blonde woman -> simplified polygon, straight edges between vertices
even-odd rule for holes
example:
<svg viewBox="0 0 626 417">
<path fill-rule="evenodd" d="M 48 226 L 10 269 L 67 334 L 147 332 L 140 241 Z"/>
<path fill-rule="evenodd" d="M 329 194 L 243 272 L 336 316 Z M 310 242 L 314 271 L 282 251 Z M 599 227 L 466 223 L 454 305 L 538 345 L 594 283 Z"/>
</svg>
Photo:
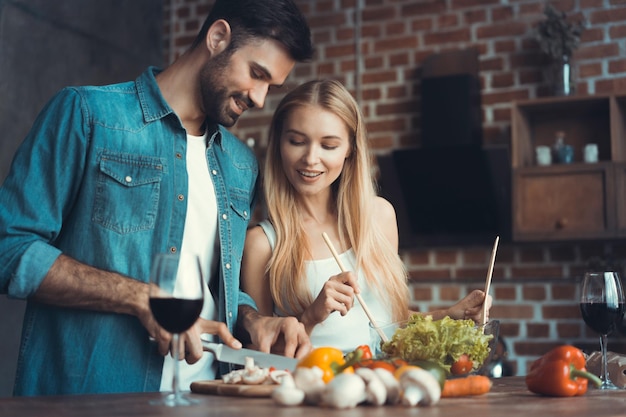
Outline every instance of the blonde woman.
<svg viewBox="0 0 626 417">
<path fill-rule="evenodd" d="M 349 92 L 341 83 L 331 80 L 318 80 L 303 84 L 286 95 L 278 106 L 271 123 L 264 173 L 264 191 L 269 217 L 259 225 L 249 229 L 244 249 L 241 278 L 243 290 L 255 300 L 261 315 L 296 316 L 304 324 L 313 346 L 333 346 L 346 351 L 370 342 L 369 320 L 354 294 L 359 292 L 378 324 L 407 319 L 410 312 L 406 270 L 398 254 L 398 233 L 395 211 L 390 203 L 377 195 L 371 172 L 371 158 L 368 148 L 364 122 L 357 104 Z M 484 292 L 476 290 L 449 309 L 430 313 L 436 318 L 444 317 L 481 319 Z M 327 233 L 348 272 L 341 272 L 322 236 L 323 231 Z"/>
</svg>

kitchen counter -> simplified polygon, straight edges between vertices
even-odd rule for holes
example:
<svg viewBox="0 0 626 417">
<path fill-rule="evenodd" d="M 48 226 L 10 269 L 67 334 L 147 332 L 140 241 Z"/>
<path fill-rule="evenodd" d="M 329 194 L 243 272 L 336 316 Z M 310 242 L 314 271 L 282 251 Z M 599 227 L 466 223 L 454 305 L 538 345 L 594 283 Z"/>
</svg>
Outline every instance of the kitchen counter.
<svg viewBox="0 0 626 417">
<path fill-rule="evenodd" d="M 345 416 L 356 417 L 411 416 L 428 417 L 432 416 L 461 417 L 473 416 L 480 417 L 504 417 L 531 416 L 536 417 L 561 415 L 570 417 L 607 416 L 626 415 L 626 390 L 607 392 L 591 389 L 582 397 L 554 398 L 535 395 L 527 390 L 523 377 L 507 377 L 493 380 L 492 392 L 482 396 L 442 399 L 436 406 L 408 408 L 397 406 L 376 407 L 363 405 L 350 410 L 335 410 L 313 406 L 285 407 L 276 406 L 270 398 L 247 398 L 191 394 L 202 403 L 190 407 L 172 408 L 148 405 L 149 400 L 160 397 L 157 393 L 84 395 L 39 397 L 0 398 L 0 416 L 40 417 L 130 417 L 153 416 L 177 416 L 194 417 L 198 416 L 311 417 Z"/>
</svg>

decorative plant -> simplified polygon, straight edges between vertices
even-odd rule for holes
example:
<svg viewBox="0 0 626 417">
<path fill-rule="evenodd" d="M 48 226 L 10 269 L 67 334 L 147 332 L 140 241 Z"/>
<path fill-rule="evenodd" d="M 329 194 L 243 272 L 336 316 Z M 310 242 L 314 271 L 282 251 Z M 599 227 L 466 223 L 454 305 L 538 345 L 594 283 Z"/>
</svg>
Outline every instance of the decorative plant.
<svg viewBox="0 0 626 417">
<path fill-rule="evenodd" d="M 540 45 L 542 51 L 554 59 L 562 60 L 564 56 L 571 57 L 572 53 L 578 48 L 580 42 L 580 38 L 585 26 L 584 20 L 573 22 L 568 20 L 565 12 L 560 11 L 550 4 L 546 4 L 544 9 L 545 19 L 539 23 L 536 32 L 536 38 Z"/>
</svg>

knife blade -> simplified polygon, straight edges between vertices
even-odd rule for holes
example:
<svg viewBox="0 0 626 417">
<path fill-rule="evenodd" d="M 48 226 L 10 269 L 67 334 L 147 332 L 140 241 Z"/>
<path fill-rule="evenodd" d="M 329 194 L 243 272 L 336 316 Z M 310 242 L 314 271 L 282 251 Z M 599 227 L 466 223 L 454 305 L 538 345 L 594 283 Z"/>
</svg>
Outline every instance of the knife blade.
<svg viewBox="0 0 626 417">
<path fill-rule="evenodd" d="M 235 364 L 245 365 L 246 357 L 250 357 L 254 359 L 254 363 L 258 366 L 264 368 L 274 367 L 277 369 L 285 369 L 293 372 L 299 360 L 280 355 L 267 353 L 245 348 L 239 349 L 234 349 L 220 343 L 215 343 L 202 339 L 203 350 L 208 351 L 213 353 L 218 361 Z"/>
</svg>

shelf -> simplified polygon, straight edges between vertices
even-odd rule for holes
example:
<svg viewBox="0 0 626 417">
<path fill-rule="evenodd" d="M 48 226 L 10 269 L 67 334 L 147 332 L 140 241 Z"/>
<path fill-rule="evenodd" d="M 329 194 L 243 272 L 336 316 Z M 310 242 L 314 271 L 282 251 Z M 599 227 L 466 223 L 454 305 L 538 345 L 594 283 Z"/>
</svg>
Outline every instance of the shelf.
<svg viewBox="0 0 626 417">
<path fill-rule="evenodd" d="M 551 147 L 555 144 L 557 131 L 565 132 L 565 143 L 572 146 L 574 150 L 574 161 L 583 161 L 583 147 L 589 143 L 597 143 L 600 161 L 610 161 L 612 157 L 611 130 L 611 98 L 607 96 L 601 97 L 593 96 L 575 100 L 567 98 L 535 100 L 515 103 L 512 112 L 512 168 L 535 166 L 535 149 L 538 145 Z M 626 106 L 626 102 L 620 104 L 620 106 L 614 105 L 615 109 Z M 615 121 L 625 119 L 617 117 Z"/>
<path fill-rule="evenodd" d="M 558 97 L 514 102 L 511 115 L 511 139 L 513 178 L 512 209 L 513 213 L 513 239 L 517 241 L 545 241 L 595 239 L 612 239 L 626 236 L 626 95 L 598 95 Z M 565 133 L 564 143 L 574 148 L 574 163 L 537 166 L 534 149 L 538 146 L 554 146 L 559 130 Z M 583 163 L 583 148 L 590 143 L 598 144 L 598 163 Z"/>
</svg>

